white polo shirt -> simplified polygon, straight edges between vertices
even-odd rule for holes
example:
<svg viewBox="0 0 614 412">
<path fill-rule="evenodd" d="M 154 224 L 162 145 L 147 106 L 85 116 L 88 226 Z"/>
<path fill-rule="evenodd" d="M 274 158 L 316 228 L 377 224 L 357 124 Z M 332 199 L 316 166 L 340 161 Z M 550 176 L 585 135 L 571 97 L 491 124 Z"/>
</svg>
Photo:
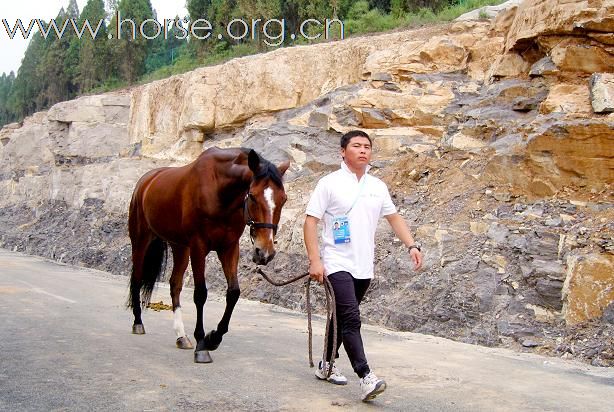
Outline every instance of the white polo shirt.
<svg viewBox="0 0 614 412">
<path fill-rule="evenodd" d="M 375 234 L 378 221 L 380 217 L 396 213 L 396 208 L 393 204 L 386 184 L 376 177 L 365 173 L 360 181 L 343 161 L 340 169 L 323 177 L 318 183 L 307 206 L 306 214 L 322 220 L 322 239 L 321 258 L 327 275 L 340 271 L 346 271 L 352 274 L 354 278 L 361 279 L 373 278 Z M 347 214 L 350 228 L 350 243 L 334 244 L 332 224 L 333 216 L 345 215 L 351 207 L 351 211 Z"/>
</svg>

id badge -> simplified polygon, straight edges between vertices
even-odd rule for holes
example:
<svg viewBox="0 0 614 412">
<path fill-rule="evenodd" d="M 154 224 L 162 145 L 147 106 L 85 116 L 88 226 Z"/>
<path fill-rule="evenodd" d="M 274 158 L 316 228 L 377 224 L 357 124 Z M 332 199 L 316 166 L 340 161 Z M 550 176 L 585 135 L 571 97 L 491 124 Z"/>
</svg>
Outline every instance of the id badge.
<svg viewBox="0 0 614 412">
<path fill-rule="evenodd" d="M 337 216 L 333 218 L 333 236 L 335 244 L 339 244 L 350 243 L 350 232 L 349 221 L 347 216 Z"/>
</svg>

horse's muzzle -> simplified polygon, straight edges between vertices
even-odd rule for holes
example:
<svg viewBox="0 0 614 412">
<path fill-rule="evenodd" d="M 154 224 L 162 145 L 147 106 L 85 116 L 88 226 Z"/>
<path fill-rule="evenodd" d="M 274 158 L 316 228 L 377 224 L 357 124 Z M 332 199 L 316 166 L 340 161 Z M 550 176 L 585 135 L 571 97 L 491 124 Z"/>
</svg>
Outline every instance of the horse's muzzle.
<svg viewBox="0 0 614 412">
<path fill-rule="evenodd" d="M 270 253 L 262 249 L 256 247 L 254 250 L 252 258 L 253 262 L 259 265 L 265 265 L 269 263 L 274 257 L 276 253 L 277 252 L 273 251 Z"/>
</svg>

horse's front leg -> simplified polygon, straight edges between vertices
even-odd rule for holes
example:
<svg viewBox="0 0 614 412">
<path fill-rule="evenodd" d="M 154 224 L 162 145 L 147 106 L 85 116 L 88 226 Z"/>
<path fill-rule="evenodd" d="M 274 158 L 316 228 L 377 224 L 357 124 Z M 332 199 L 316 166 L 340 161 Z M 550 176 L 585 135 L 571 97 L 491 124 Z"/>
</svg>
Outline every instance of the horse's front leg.
<svg viewBox="0 0 614 412">
<path fill-rule="evenodd" d="M 207 290 L 205 278 L 205 259 L 208 252 L 203 243 L 199 241 L 191 245 L 190 250 L 190 254 L 194 280 L 194 301 L 196 308 L 197 316 L 194 334 L 197 343 L 194 356 L 195 363 L 211 363 L 212 359 L 210 356 L 205 344 L 204 321 L 203 310 L 204 312 L 204 305 L 207 299 Z"/>
<path fill-rule="evenodd" d="M 234 246 L 223 251 L 218 251 L 218 256 L 221 262 L 222 266 L 228 285 L 226 297 L 226 307 L 222 318 L 218 324 L 216 330 L 212 330 L 205 336 L 205 348 L 209 350 L 214 350 L 218 348 L 222 340 L 224 334 L 228 332 L 229 323 L 232 313 L 240 295 L 240 289 L 237 276 L 237 270 L 239 255 L 239 243 L 237 242 Z"/>
</svg>

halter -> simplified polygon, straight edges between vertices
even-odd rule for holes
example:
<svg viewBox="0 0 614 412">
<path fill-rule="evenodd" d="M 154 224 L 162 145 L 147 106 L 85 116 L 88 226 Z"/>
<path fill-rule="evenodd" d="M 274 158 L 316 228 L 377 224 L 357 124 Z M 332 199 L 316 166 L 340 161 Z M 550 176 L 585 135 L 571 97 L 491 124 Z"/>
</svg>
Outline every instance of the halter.
<svg viewBox="0 0 614 412">
<path fill-rule="evenodd" d="M 245 224 L 250 227 L 250 237 L 252 244 L 254 243 L 255 231 L 257 229 L 273 229 L 273 236 L 275 236 L 277 231 L 278 225 L 272 223 L 254 222 L 249 212 L 248 203 L 250 199 L 254 201 L 253 195 L 249 192 L 245 195 L 244 204 L 244 214 Z"/>
</svg>

